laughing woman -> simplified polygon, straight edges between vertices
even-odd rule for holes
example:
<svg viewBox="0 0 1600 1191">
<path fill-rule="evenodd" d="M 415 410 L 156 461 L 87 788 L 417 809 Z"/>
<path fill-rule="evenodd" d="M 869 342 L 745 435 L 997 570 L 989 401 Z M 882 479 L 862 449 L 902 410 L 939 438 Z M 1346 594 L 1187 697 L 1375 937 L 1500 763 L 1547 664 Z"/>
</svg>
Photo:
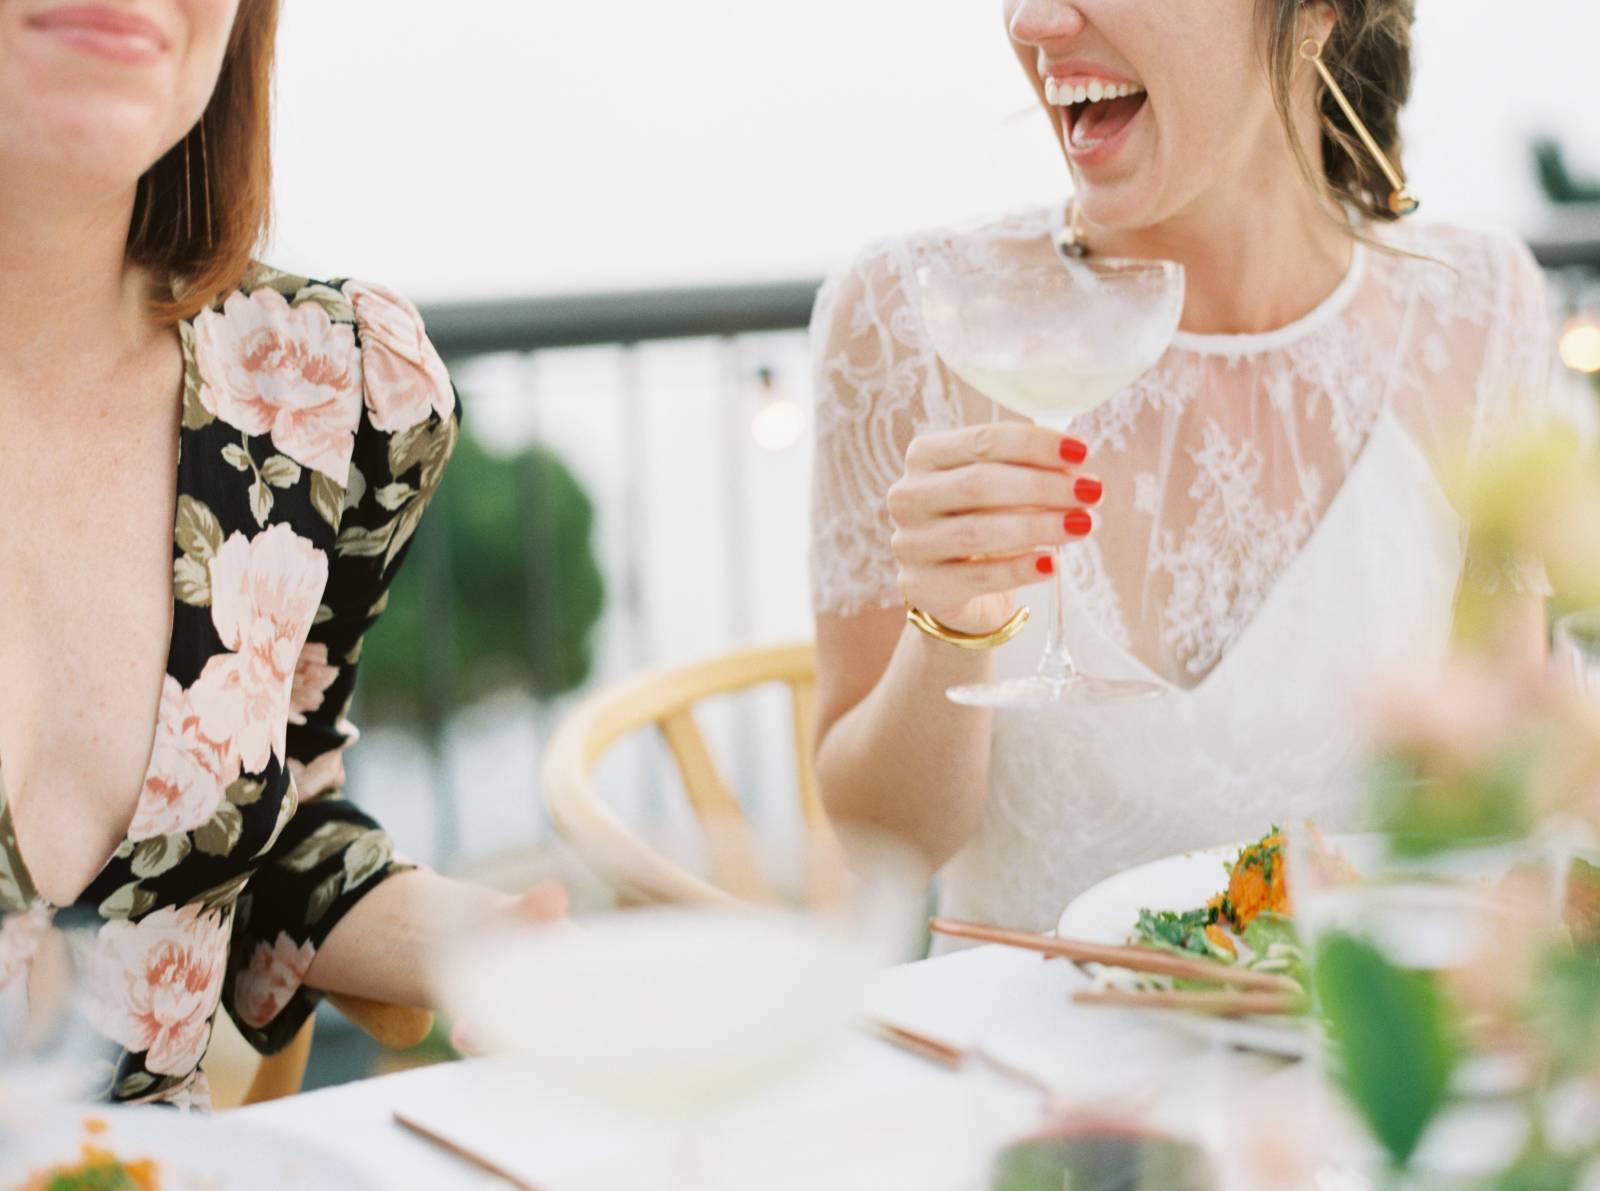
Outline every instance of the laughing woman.
<svg viewBox="0 0 1600 1191">
<path fill-rule="evenodd" d="M 946 869 L 944 911 L 1028 928 L 1047 928 L 1073 894 L 1116 870 L 1178 850 L 1259 836 L 1273 823 L 1313 816 L 1335 830 L 1358 822 L 1361 800 L 1340 775 L 1360 750 L 1350 700 L 1381 659 L 1442 651 L 1464 565 L 1461 525 L 1431 464 L 1463 423 L 1480 445 L 1542 395 L 1549 342 L 1541 276 L 1525 248 L 1508 237 L 1400 219 L 1416 206 L 1400 175 L 1398 120 L 1410 86 L 1413 0 L 1005 0 L 1009 38 L 1074 176 L 1072 206 L 894 240 L 866 254 L 824 289 L 813 324 L 819 409 L 812 557 L 820 659 L 818 774 L 832 814 L 893 828 Z M 1180 261 L 1189 281 L 1179 337 L 1151 373 L 1079 422 L 1071 439 L 1003 416 L 936 358 L 922 320 L 918 275 L 924 263 L 985 253 L 987 269 L 1036 269 L 1081 253 Z M 1051 570 L 1050 548 L 1067 541 L 1067 642 L 1087 672 L 1159 685 L 1166 696 L 1145 703 L 1080 704 L 1059 715 L 990 714 L 949 704 L 944 688 L 1028 667 L 1039 642 L 990 653 L 1012 630 L 1018 590 Z M 1536 572 L 1512 567 L 1500 578 L 1519 585 L 1520 648 L 1539 649 L 1541 598 Z"/>
<path fill-rule="evenodd" d="M 94 1024 L 123 1050 L 111 1097 L 203 1102 L 199 1064 L 221 1003 L 262 1051 L 287 1044 L 325 991 L 426 1006 L 427 920 L 558 910 L 559 895 L 540 891 L 518 903 L 397 862 L 381 829 L 340 795 L 343 751 L 357 735 L 345 717 L 361 647 L 453 448 L 458 428 L 454 391 L 412 305 L 378 285 L 310 282 L 251 264 L 267 220 L 269 89 L 278 0 L 146 0 L 134 6 L 0 0 L 0 509 L 0 912 L 0 985 L 21 980 L 49 921 L 67 907 L 97 923 L 88 970 Z"/>
</svg>

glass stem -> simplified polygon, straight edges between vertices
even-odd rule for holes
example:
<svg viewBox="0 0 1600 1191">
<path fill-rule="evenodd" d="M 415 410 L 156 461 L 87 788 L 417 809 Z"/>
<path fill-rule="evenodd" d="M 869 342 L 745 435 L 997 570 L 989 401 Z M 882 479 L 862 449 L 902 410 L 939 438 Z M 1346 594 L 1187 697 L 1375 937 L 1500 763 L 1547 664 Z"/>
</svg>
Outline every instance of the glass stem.
<svg viewBox="0 0 1600 1191">
<path fill-rule="evenodd" d="M 1063 590 L 1064 547 L 1058 546 L 1053 549 L 1053 574 L 1050 586 L 1050 604 L 1047 643 L 1037 671 L 1040 677 L 1055 683 L 1064 683 L 1078 674 L 1066 644 Z"/>
</svg>

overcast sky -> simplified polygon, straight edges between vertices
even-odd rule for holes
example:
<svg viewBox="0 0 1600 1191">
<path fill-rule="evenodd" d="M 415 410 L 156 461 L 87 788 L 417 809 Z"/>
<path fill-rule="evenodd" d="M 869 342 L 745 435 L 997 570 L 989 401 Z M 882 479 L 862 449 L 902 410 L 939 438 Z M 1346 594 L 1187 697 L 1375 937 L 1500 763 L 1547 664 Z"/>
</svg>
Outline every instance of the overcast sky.
<svg viewBox="0 0 1600 1191">
<path fill-rule="evenodd" d="M 998 0 L 531 0 L 285 0 L 279 87 L 278 263 L 316 273 L 373 276 L 422 299 L 819 273 L 881 233 L 1061 197 L 1063 168 L 1002 37 Z M 1430 214 L 1533 227 L 1539 214 L 1526 164 L 1525 134 L 1542 127 L 1565 133 L 1580 158 L 1600 173 L 1600 4 L 1593 0 L 1420 0 L 1418 91 L 1407 123 L 1410 171 Z"/>
</svg>

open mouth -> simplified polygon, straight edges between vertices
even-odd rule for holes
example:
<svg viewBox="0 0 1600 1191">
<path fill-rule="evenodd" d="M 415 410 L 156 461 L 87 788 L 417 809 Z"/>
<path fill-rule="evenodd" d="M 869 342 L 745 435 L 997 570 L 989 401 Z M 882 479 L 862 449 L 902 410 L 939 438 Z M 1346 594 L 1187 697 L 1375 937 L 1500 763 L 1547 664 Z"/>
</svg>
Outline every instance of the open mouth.
<svg viewBox="0 0 1600 1191">
<path fill-rule="evenodd" d="M 1068 142 L 1073 149 L 1086 152 L 1094 149 L 1118 136 L 1135 118 L 1149 99 L 1145 88 L 1140 84 L 1088 79 L 1060 80 L 1048 77 L 1044 81 L 1047 102 L 1064 110 Z"/>
</svg>

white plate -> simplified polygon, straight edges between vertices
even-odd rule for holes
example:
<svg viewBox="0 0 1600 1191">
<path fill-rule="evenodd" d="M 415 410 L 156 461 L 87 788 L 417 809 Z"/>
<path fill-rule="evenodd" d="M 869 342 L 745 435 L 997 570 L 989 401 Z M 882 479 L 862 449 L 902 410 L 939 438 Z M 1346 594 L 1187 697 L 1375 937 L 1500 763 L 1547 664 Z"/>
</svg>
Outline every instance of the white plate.
<svg viewBox="0 0 1600 1191">
<path fill-rule="evenodd" d="M 25 1124 L 21 1139 L 3 1136 L 4 1157 L 0 1161 L 0 1186 L 14 1186 L 34 1173 L 78 1160 L 84 1141 L 109 1150 L 126 1162 L 148 1157 L 159 1162 L 162 1191 L 379 1191 L 376 1181 L 343 1159 L 301 1138 L 221 1117 L 157 1107 L 115 1108 L 90 1106 L 69 1112 L 59 1111 Z M 83 1122 L 92 1117 L 106 1122 L 106 1132 L 89 1135 Z"/>
<path fill-rule="evenodd" d="M 1141 909 L 1183 911 L 1200 907 L 1228 886 L 1227 862 L 1236 858 L 1244 844 L 1232 844 L 1175 855 L 1118 873 L 1085 891 L 1069 904 L 1058 921 L 1057 932 L 1062 937 L 1117 944 L 1127 943 L 1133 935 Z M 1275 1019 L 1224 1019 L 1164 1010 L 1161 1017 L 1221 1044 L 1291 1058 L 1305 1057 L 1312 1039 L 1304 1025 Z M 1370 836 L 1336 836 L 1330 841 L 1360 869 L 1363 857 L 1371 854 L 1376 842 Z"/>
</svg>

